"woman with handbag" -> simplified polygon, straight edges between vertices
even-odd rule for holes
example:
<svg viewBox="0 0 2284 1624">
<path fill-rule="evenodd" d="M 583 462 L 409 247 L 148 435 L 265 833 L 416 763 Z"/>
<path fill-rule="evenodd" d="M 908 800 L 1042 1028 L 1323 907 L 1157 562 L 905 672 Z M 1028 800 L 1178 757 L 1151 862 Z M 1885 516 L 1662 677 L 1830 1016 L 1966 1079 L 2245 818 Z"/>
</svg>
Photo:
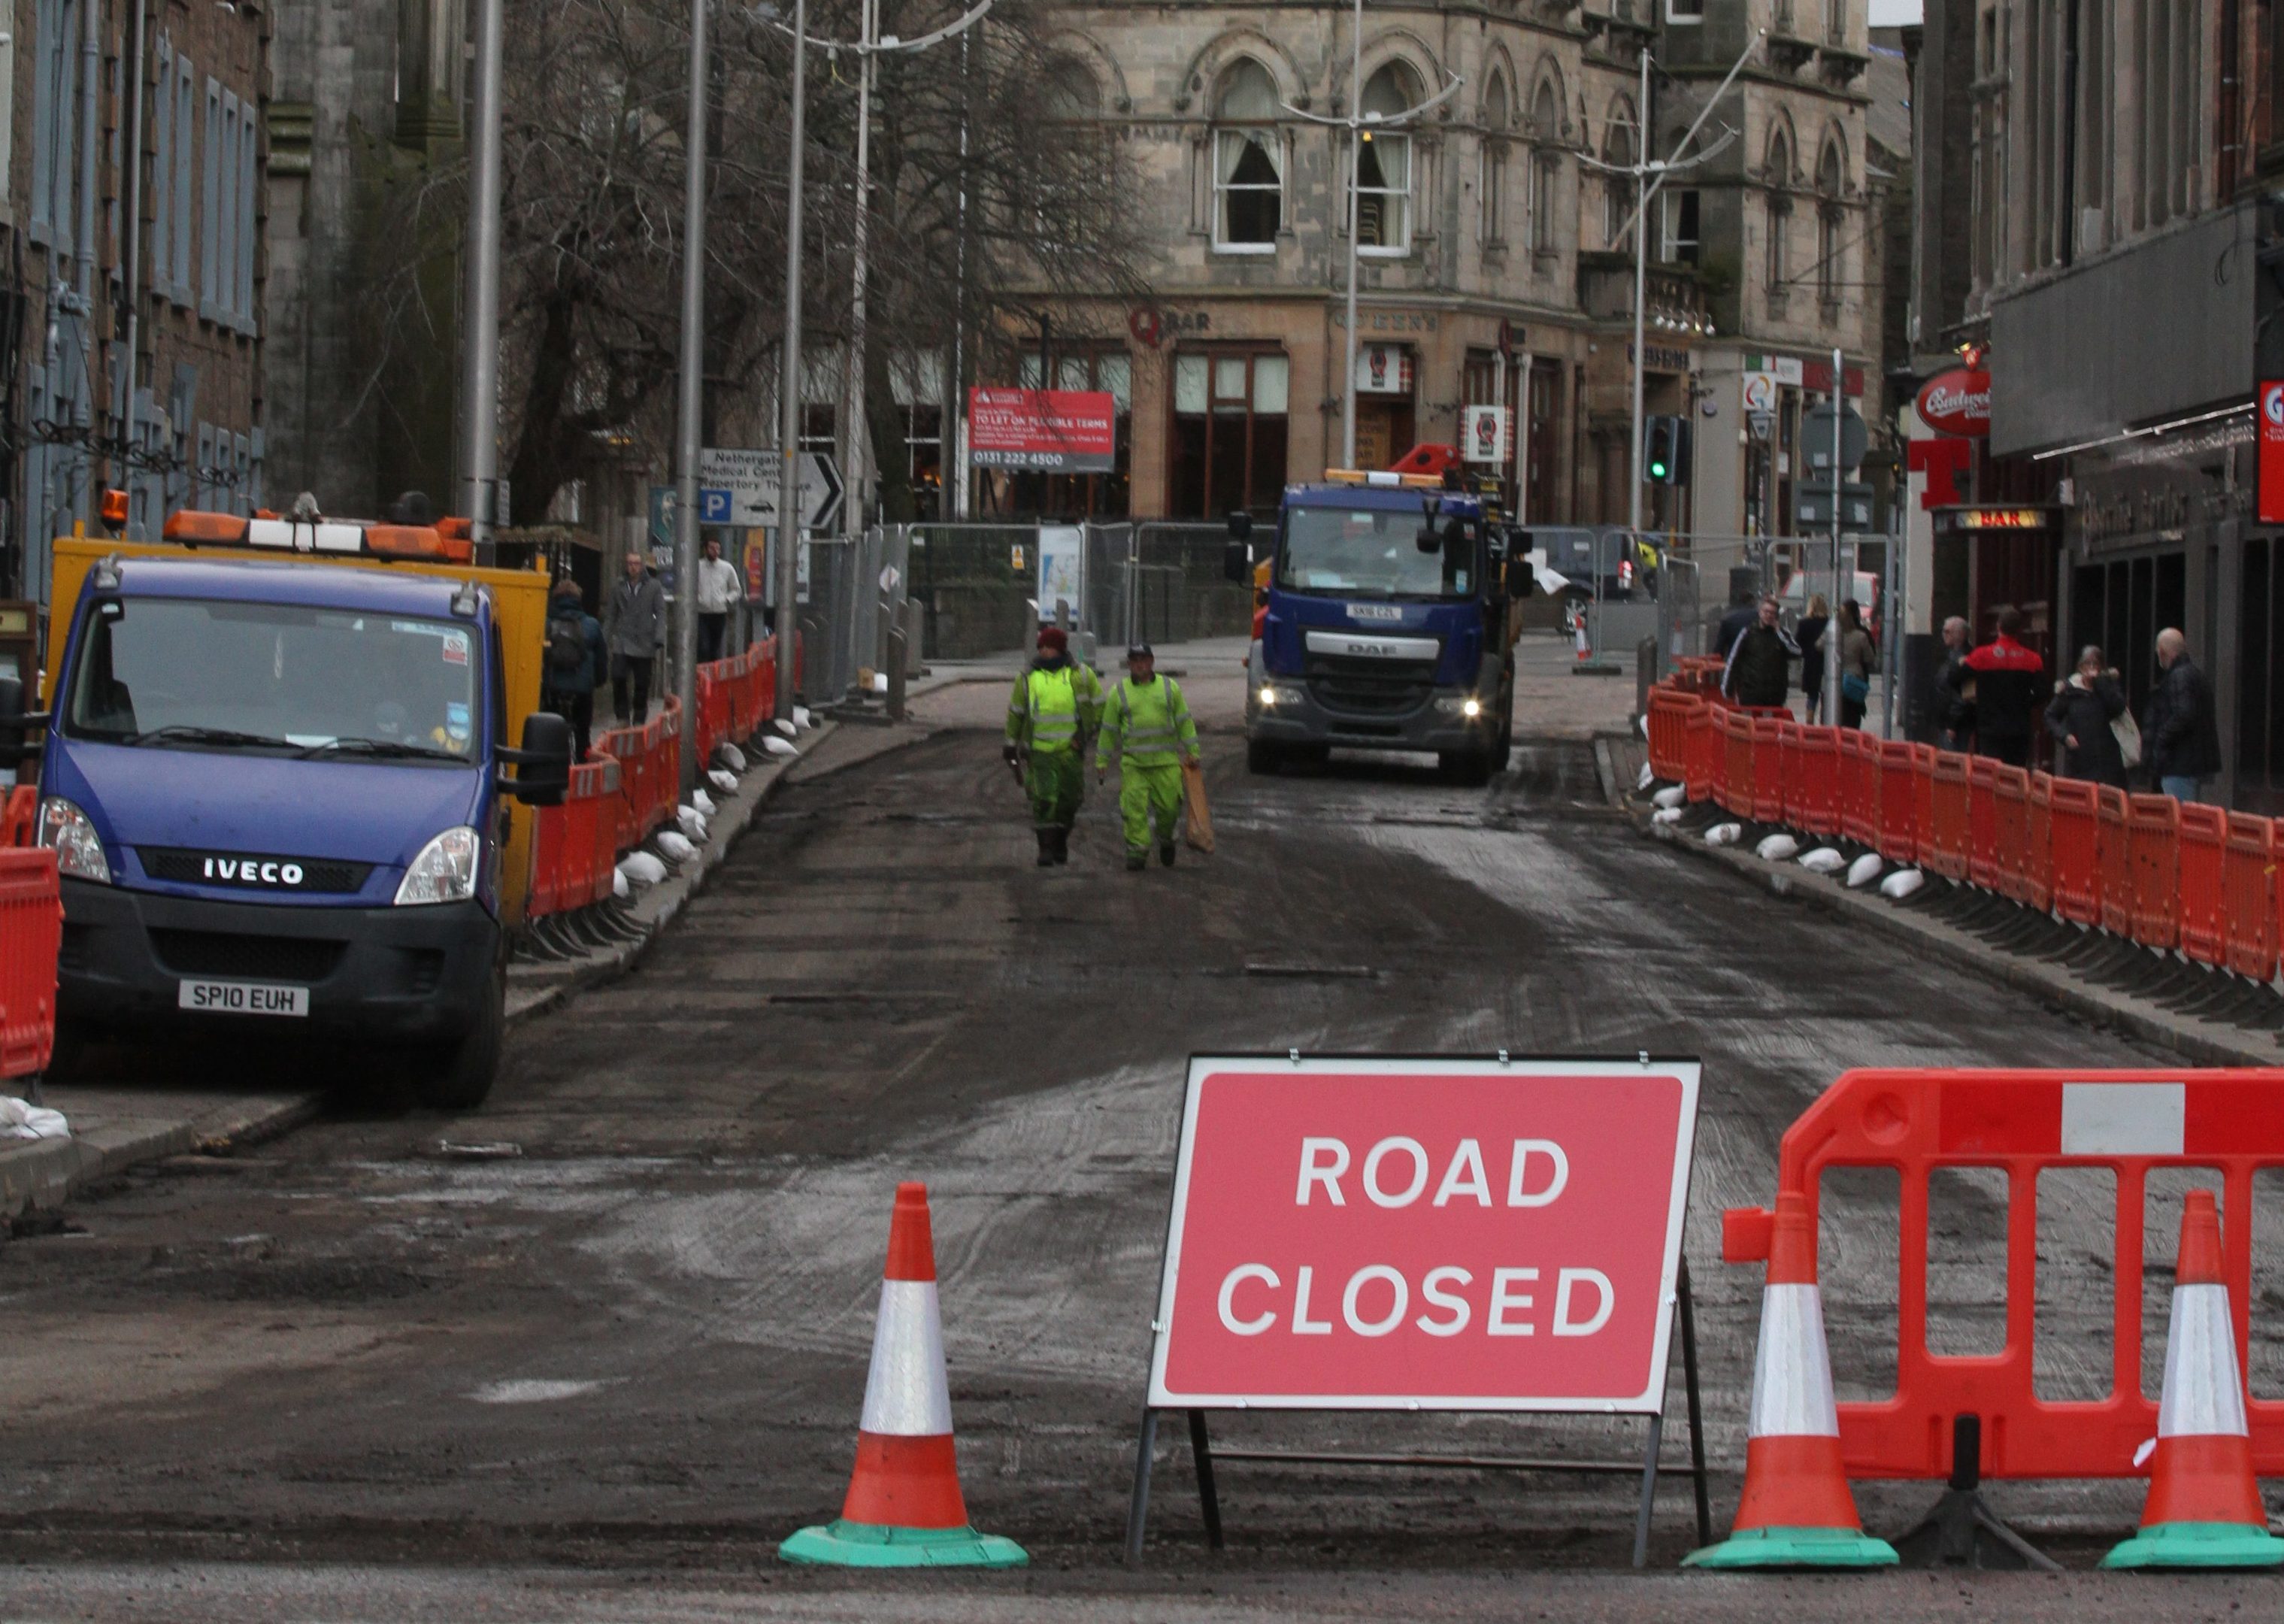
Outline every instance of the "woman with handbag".
<svg viewBox="0 0 2284 1624">
<path fill-rule="evenodd" d="M 2075 671 L 2067 681 L 2058 684 L 2045 715 L 2045 729 L 2062 748 L 2062 772 L 2067 776 L 2123 790 L 2129 788 L 2124 730 L 2134 728 L 2116 671 L 2105 668 L 2103 651 L 2089 644 L 2081 651 Z M 2139 737 L 2132 734 L 2133 752 L 2138 758 Z"/>
<path fill-rule="evenodd" d="M 1842 602 L 1839 612 L 1837 659 L 1840 675 L 1840 726 L 1855 730 L 1862 727 L 1870 692 L 1870 680 L 1878 662 L 1874 641 L 1862 625 L 1860 606 L 1851 598 Z"/>
</svg>

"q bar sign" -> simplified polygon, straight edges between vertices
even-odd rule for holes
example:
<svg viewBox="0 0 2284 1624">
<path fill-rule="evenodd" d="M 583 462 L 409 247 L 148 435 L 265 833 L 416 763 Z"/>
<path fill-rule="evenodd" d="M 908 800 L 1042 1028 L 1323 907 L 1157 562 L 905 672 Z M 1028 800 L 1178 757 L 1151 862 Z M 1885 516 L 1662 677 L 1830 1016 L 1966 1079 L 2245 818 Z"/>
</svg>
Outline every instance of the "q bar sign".
<svg viewBox="0 0 2284 1624">
<path fill-rule="evenodd" d="M 1294 1408 L 1662 1413 L 1700 1078 L 1697 1061 L 1249 1057 L 1192 1059 L 1153 1350 L 1148 1402 L 1154 1409 Z"/>
</svg>

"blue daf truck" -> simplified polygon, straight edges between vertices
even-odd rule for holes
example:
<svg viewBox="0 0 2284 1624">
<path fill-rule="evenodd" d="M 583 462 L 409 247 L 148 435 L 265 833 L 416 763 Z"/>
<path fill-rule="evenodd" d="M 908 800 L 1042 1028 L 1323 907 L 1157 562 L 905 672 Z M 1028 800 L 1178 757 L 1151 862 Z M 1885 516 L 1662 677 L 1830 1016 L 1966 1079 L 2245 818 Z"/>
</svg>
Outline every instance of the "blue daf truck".
<svg viewBox="0 0 2284 1624">
<path fill-rule="evenodd" d="M 1265 572 L 1265 612 L 1249 656 L 1246 719 L 1248 769 L 1267 774 L 1294 761 L 1322 761 L 1333 748 L 1435 753 L 1445 772 L 1478 785 L 1506 765 L 1513 720 L 1516 604 L 1534 589 L 1525 540 L 1502 521 L 1493 499 L 1431 475 L 1334 472 L 1322 483 L 1292 485 L 1284 491 Z M 1251 518 L 1232 513 L 1226 574 L 1243 580 L 1250 571 Z"/>
<path fill-rule="evenodd" d="M 560 803 L 571 767 L 569 727 L 537 708 L 547 576 L 473 567 L 465 544 L 433 528 L 184 513 L 168 522 L 168 544 L 58 540 L 44 713 L 27 714 L 20 684 L 0 679 L 0 740 L 18 761 L 38 756 L 38 840 L 57 852 L 65 919 L 59 965 L 58 1053 L 61 1066 L 95 1038 L 186 1031 L 309 1035 L 341 1049 L 385 1056 L 424 1105 L 471 1108 L 489 1091 L 500 1054 L 508 946 L 528 888 L 531 807 Z"/>
</svg>

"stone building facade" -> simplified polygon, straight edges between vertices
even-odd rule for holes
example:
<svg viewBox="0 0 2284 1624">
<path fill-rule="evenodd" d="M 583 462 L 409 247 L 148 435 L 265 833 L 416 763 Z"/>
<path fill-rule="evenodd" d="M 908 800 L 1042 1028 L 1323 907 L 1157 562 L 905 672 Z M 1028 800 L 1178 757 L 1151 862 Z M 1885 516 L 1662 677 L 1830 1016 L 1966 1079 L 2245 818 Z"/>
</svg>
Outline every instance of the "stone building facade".
<svg viewBox="0 0 2284 1624">
<path fill-rule="evenodd" d="M 1756 28 L 1771 26 L 1787 49 L 1759 51 L 1709 119 L 1697 144 L 1708 159 L 1650 207 L 1645 410 L 1686 416 L 1693 427 L 1692 479 L 1647 492 L 1645 524 L 1709 532 L 1790 528 L 1769 481 L 1790 479 L 1787 434 L 1806 396 L 1829 386 L 1831 346 L 1846 350 L 1848 385 L 1877 392 L 1878 249 L 1869 206 L 1863 111 L 1864 20 L 1858 0 L 1492 0 L 1374 5 L 1365 18 L 1362 107 L 1368 115 L 1416 105 L 1459 78 L 1458 93 L 1409 128 L 1375 131 L 1357 168 L 1360 294 L 1356 462 L 1380 466 L 1420 441 L 1457 441 L 1466 405 L 1509 407 L 1504 474 L 1533 522 L 1623 522 L 1628 512 L 1633 182 L 1595 166 L 1631 164 L 1641 149 L 1640 52 L 1652 53 L 1652 155 L 1668 153 Z M 1347 6 L 1146 8 L 1079 4 L 1064 10 L 1062 42 L 1086 82 L 1058 88 L 1058 103 L 1106 126 L 1130 158 L 1161 247 L 1150 306 L 1060 306 L 1051 363 L 1058 386 L 1108 388 L 1121 399 L 1122 480 L 984 487 L 980 506 L 1210 519 L 1237 505 L 1272 509 L 1282 485 L 1339 464 L 1344 452 L 1348 133 L 1302 115 L 1347 116 L 1354 13 Z M 1755 441 L 1738 402 L 1748 356 L 1790 380 L 1767 442 Z"/>
</svg>

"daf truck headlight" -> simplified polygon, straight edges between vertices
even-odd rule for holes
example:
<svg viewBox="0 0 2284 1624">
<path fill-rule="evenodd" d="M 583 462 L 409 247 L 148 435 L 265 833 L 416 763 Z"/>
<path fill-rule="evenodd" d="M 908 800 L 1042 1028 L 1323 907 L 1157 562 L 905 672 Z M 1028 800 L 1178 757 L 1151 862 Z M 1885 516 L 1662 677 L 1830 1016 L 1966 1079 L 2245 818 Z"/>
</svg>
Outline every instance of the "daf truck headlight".
<svg viewBox="0 0 2284 1624">
<path fill-rule="evenodd" d="M 1436 709 L 1445 715 L 1455 715 L 1469 722 L 1479 720 L 1484 713 L 1484 707 L 1480 699 L 1472 695 L 1462 697 L 1447 695 L 1438 698 L 1435 702 Z"/>
<path fill-rule="evenodd" d="M 408 867 L 395 899 L 395 905 L 422 905 L 468 900 L 475 896 L 481 867 L 481 841 L 477 831 L 466 825 L 446 829 L 430 840 Z"/>
<path fill-rule="evenodd" d="M 100 883 L 111 883 L 112 876 L 99 836 L 85 813 L 69 800 L 50 796 L 41 804 L 37 843 L 56 852 L 59 873 Z"/>
<path fill-rule="evenodd" d="M 1270 683 L 1262 684 L 1258 691 L 1258 701 L 1263 708 L 1273 709 L 1280 706 L 1293 706 L 1300 704 L 1303 698 L 1302 691 L 1297 687 Z"/>
</svg>

